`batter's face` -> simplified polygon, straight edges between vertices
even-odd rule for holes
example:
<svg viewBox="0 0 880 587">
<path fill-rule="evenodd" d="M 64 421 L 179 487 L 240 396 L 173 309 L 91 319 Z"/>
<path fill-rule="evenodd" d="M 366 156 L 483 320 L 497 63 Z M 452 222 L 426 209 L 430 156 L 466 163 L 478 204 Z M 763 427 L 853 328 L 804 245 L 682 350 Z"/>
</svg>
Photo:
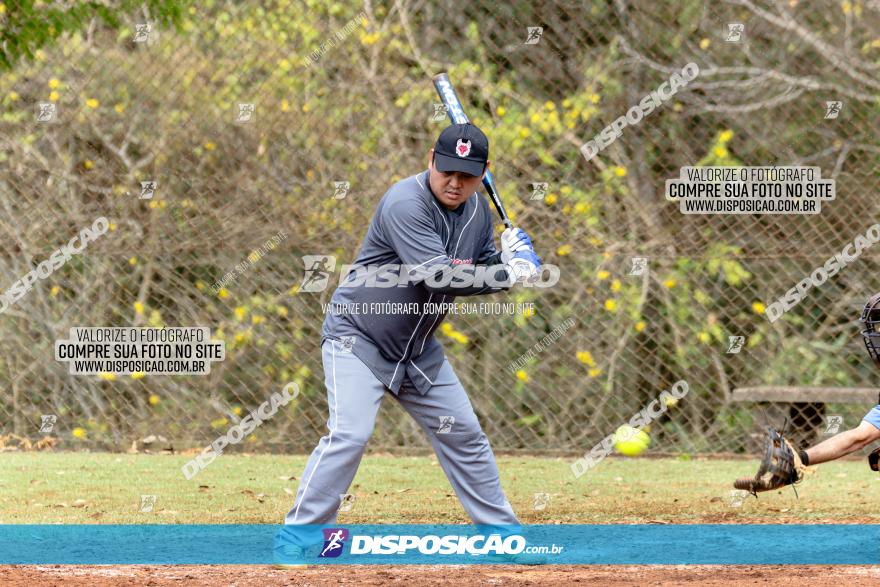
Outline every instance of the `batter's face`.
<svg viewBox="0 0 880 587">
<path fill-rule="evenodd" d="M 490 161 L 487 161 L 486 169 L 481 176 L 475 176 L 459 172 L 443 172 L 436 169 L 434 165 L 433 156 L 434 150 L 430 149 L 428 158 L 429 168 L 429 182 L 432 192 L 446 209 L 455 209 L 470 198 L 476 191 L 481 184 L 482 179 L 489 167 Z"/>
</svg>

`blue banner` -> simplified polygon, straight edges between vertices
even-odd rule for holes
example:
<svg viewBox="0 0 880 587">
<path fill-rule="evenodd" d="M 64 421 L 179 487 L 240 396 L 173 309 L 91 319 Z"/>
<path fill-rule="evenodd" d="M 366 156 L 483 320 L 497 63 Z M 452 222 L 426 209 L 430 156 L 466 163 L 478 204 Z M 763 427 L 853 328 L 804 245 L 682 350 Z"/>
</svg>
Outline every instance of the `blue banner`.
<svg viewBox="0 0 880 587">
<path fill-rule="evenodd" d="M 508 526 L 436 525 L 338 525 L 330 526 L 214 525 L 0 525 L 0 564 L 494 564 L 657 564 L 661 565 L 722 564 L 880 564 L 880 533 L 875 525 L 537 525 Z"/>
</svg>

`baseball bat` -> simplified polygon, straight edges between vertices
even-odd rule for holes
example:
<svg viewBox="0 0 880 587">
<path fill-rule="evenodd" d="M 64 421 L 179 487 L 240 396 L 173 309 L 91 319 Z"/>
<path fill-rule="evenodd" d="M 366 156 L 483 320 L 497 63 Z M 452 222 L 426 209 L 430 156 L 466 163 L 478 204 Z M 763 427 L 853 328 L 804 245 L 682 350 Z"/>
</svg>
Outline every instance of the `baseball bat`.
<svg viewBox="0 0 880 587">
<path fill-rule="evenodd" d="M 463 124 L 470 121 L 464 111 L 460 101 L 446 73 L 438 73 L 433 78 L 434 86 L 446 108 L 449 117 L 453 124 Z M 491 172 L 487 170 L 482 182 L 489 196 L 500 216 L 506 228 L 512 228 L 512 223 L 508 217 L 502 202 Z"/>
</svg>

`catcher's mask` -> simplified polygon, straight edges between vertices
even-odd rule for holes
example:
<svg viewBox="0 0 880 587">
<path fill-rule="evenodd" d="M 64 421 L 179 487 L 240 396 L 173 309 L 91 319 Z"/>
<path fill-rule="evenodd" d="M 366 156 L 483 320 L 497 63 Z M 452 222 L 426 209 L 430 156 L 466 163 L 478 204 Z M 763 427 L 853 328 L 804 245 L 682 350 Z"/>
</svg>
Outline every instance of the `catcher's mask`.
<svg viewBox="0 0 880 587">
<path fill-rule="evenodd" d="M 876 365 L 880 368 L 880 291 L 869 298 L 864 308 L 860 318 L 864 328 L 861 332 L 866 348 L 871 358 Z"/>
</svg>

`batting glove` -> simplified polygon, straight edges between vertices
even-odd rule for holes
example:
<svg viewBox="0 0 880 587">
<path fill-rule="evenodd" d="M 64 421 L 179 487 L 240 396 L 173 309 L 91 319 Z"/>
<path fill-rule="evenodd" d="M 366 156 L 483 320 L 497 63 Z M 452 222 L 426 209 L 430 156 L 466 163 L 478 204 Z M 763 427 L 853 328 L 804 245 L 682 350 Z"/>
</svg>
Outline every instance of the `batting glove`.
<svg viewBox="0 0 880 587">
<path fill-rule="evenodd" d="M 535 281 L 541 273 L 542 262 L 533 249 L 527 248 L 514 253 L 507 266 L 508 272 L 515 283 L 527 283 Z"/>
<path fill-rule="evenodd" d="M 507 228 L 501 235 L 502 252 L 501 259 L 503 263 L 508 264 L 517 252 L 525 250 L 534 250 L 531 239 L 524 230 L 517 228 Z"/>
</svg>

